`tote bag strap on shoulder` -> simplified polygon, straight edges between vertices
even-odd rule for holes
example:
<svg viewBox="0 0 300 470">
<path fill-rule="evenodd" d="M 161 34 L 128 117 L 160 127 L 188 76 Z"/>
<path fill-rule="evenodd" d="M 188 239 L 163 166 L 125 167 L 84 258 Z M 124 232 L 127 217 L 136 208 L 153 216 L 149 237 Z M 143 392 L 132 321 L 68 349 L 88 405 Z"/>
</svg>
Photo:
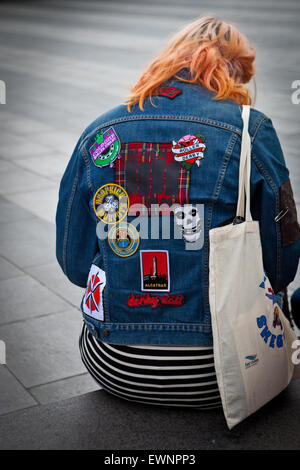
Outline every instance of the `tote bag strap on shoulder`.
<svg viewBox="0 0 300 470">
<path fill-rule="evenodd" d="M 243 126 L 241 146 L 240 160 L 239 171 L 239 189 L 237 209 L 236 216 L 243 219 L 247 221 L 252 221 L 252 218 L 250 210 L 250 184 L 251 162 L 251 139 L 248 130 L 249 125 L 250 107 L 249 105 L 242 105 L 242 114 Z"/>
</svg>

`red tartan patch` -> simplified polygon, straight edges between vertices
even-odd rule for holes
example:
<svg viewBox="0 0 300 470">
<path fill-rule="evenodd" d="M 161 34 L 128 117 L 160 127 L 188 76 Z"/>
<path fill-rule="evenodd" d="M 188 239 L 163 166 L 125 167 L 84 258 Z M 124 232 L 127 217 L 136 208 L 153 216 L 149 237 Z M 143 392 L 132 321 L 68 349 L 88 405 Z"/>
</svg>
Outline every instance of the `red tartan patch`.
<svg viewBox="0 0 300 470">
<path fill-rule="evenodd" d="M 161 87 L 159 87 L 156 91 L 151 94 L 155 95 L 162 96 L 172 99 L 173 99 L 177 96 L 183 92 L 179 89 L 173 87 L 169 87 L 163 86 Z"/>
<path fill-rule="evenodd" d="M 124 188 L 129 196 L 130 206 L 137 204 L 141 204 L 148 207 L 148 214 L 152 204 L 165 205 L 169 208 L 176 203 L 181 205 L 189 203 L 188 192 L 189 188 L 190 172 L 175 161 L 173 156 L 171 143 L 148 143 L 134 142 L 121 145 L 121 159 L 116 161 L 115 172 L 115 182 Z M 134 213 L 129 209 L 129 214 L 135 215 Z"/>
</svg>

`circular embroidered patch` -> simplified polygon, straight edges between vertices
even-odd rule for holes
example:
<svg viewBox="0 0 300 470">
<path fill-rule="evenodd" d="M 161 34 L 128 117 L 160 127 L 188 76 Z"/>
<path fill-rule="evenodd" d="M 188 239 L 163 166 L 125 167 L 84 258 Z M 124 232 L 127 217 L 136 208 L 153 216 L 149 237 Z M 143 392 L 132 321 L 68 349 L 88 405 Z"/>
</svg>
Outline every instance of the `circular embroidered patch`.
<svg viewBox="0 0 300 470">
<path fill-rule="evenodd" d="M 123 220 L 126 216 L 128 212 L 129 204 L 129 198 L 127 192 L 121 186 L 112 183 L 101 186 L 97 191 L 94 197 L 93 204 L 94 210 L 96 215 L 99 219 L 105 223 L 110 224 L 114 224 Z"/>
<path fill-rule="evenodd" d="M 120 158 L 120 141 L 114 129 L 112 127 L 103 133 L 102 131 L 96 135 L 94 144 L 89 148 L 94 164 L 99 167 L 113 166 L 113 162 L 118 158 Z"/>
<path fill-rule="evenodd" d="M 111 228 L 108 235 L 108 241 L 111 248 L 118 256 L 123 257 L 128 257 L 135 253 L 138 248 L 140 239 L 139 234 L 135 226 L 126 222 L 121 222 Z"/>
</svg>

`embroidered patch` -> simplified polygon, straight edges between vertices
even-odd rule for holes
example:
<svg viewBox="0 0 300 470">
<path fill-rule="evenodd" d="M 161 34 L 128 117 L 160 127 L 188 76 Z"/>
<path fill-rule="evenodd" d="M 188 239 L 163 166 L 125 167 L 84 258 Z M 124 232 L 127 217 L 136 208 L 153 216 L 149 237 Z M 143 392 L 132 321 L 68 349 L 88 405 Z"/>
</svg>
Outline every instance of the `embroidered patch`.
<svg viewBox="0 0 300 470">
<path fill-rule="evenodd" d="M 141 282 L 141 291 L 153 291 L 168 292 L 170 289 L 169 262 L 169 255 L 167 250 L 151 251 L 153 250 L 141 250 L 140 253 Z"/>
<path fill-rule="evenodd" d="M 153 95 L 162 96 L 172 99 L 173 99 L 177 96 L 182 93 L 182 90 L 173 87 L 161 86 L 156 91 L 152 93 Z"/>
<path fill-rule="evenodd" d="M 127 305 L 130 307 L 137 307 L 148 306 L 152 308 L 158 307 L 159 305 L 179 307 L 184 305 L 184 295 L 182 294 L 170 295 L 172 294 L 165 294 L 161 296 L 154 294 L 149 293 L 140 295 L 141 294 L 136 294 L 130 293 L 127 300 Z"/>
<path fill-rule="evenodd" d="M 176 162 L 180 162 L 182 166 L 189 170 L 192 166 L 195 161 L 199 168 L 202 159 L 204 158 L 203 152 L 205 151 L 206 147 L 204 143 L 207 139 L 199 134 L 195 135 L 186 135 L 177 142 L 173 141 L 172 151 L 174 155 L 174 159 Z"/>
<path fill-rule="evenodd" d="M 106 284 L 106 276 L 105 272 L 96 265 L 92 265 L 89 273 L 86 290 L 84 296 L 82 304 L 83 312 L 88 315 L 98 320 L 104 321 L 103 295 L 103 291 Z"/>
<path fill-rule="evenodd" d="M 288 246 L 292 244 L 298 240 L 300 236 L 300 228 L 299 224 L 297 220 L 297 212 L 290 180 L 288 180 L 280 186 L 280 206 L 282 217 L 279 218 L 281 226 L 282 244 L 283 247 Z"/>
<path fill-rule="evenodd" d="M 182 205 L 188 203 L 188 195 L 190 176 L 190 172 L 176 163 L 173 158 L 172 147 L 171 143 L 148 143 L 134 142 L 121 145 L 121 159 L 116 161 L 115 172 L 115 179 L 116 183 L 124 187 L 129 195 L 130 206 L 142 204 L 147 207 L 150 215 L 151 205 L 155 204 L 160 206 L 165 204 L 169 208 L 175 203 Z M 129 214 L 135 215 L 135 213 L 129 210 Z"/>
<path fill-rule="evenodd" d="M 195 243 L 200 237 L 202 233 L 203 225 L 203 205 L 194 205 L 186 204 L 188 205 L 180 206 L 176 207 L 174 211 L 175 222 L 180 229 L 183 237 L 187 242 L 191 243 Z M 201 209 L 201 214 L 199 213 Z"/>
<path fill-rule="evenodd" d="M 94 164 L 98 167 L 113 166 L 113 162 L 118 158 L 120 158 L 120 141 L 116 133 L 112 127 L 107 130 L 108 131 L 98 133 L 95 138 L 95 143 L 89 148 Z"/>
<path fill-rule="evenodd" d="M 130 256 L 135 253 L 139 245 L 139 234 L 135 226 L 126 222 L 121 222 L 111 228 L 108 235 L 108 241 L 111 248 L 118 256 L 122 257 L 126 257 Z"/>
<path fill-rule="evenodd" d="M 95 194 L 93 202 L 93 205 L 95 213 L 98 218 L 105 223 L 110 224 L 114 224 L 121 221 L 126 217 L 128 210 L 129 204 L 129 200 L 128 195 L 124 189 L 120 186 L 116 184 L 107 184 L 100 187 Z"/>
</svg>

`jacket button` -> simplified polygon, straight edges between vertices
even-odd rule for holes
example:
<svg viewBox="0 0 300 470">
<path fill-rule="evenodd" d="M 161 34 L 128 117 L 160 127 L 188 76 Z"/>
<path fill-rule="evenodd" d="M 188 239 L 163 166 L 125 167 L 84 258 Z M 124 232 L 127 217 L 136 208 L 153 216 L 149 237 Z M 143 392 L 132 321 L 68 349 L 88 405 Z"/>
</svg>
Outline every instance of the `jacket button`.
<svg viewBox="0 0 300 470">
<path fill-rule="evenodd" d="M 108 330 L 102 330 L 102 333 L 104 337 L 108 337 L 110 333 L 109 332 Z"/>
</svg>

